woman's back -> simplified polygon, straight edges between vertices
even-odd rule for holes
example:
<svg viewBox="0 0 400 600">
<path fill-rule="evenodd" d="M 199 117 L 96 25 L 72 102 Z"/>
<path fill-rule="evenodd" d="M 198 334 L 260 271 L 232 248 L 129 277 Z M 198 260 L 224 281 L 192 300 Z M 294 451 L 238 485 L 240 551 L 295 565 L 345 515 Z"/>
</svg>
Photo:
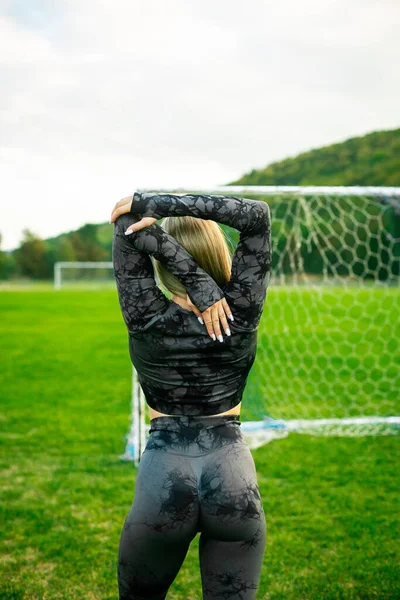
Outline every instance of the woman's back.
<svg viewBox="0 0 400 600">
<path fill-rule="evenodd" d="M 154 410 L 171 415 L 215 415 L 231 409 L 240 403 L 249 373 L 256 355 L 257 341 L 257 329 L 262 313 L 269 281 L 271 257 L 270 218 L 268 205 L 263 202 L 227 196 L 185 196 L 135 193 L 130 214 L 123 215 L 116 219 L 113 244 L 113 261 L 121 308 L 129 333 L 129 351 L 148 404 Z M 157 218 L 168 216 L 192 216 L 223 223 L 240 230 L 240 238 L 232 260 L 231 278 L 225 285 L 219 286 L 177 241 L 156 224 L 125 237 L 124 230 L 137 220 L 136 213 Z M 230 324 L 231 336 L 225 336 L 222 344 L 213 340 L 193 312 L 166 298 L 156 284 L 150 255 L 154 256 L 182 281 L 192 302 L 203 312 L 222 297 L 226 298 L 234 316 L 234 321 Z"/>
</svg>

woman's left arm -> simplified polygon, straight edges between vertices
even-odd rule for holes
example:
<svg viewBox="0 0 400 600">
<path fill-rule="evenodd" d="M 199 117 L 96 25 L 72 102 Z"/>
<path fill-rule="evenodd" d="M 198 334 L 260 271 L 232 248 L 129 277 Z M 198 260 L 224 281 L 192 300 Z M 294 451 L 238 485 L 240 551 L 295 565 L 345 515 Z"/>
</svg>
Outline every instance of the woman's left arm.
<svg viewBox="0 0 400 600">
<path fill-rule="evenodd" d="M 195 260 L 179 242 L 159 225 L 155 223 L 128 236 L 125 235 L 126 229 L 136 222 L 140 221 L 137 215 L 122 214 L 115 221 L 112 251 L 113 265 L 120 305 L 123 317 L 129 331 L 133 332 L 142 328 L 156 315 L 166 309 L 169 304 L 168 300 L 157 285 L 154 276 L 154 269 L 149 255 L 163 263 L 172 274 L 179 278 L 185 287 L 192 303 L 203 312 L 224 297 L 224 293 L 211 276 L 202 269 Z"/>
</svg>

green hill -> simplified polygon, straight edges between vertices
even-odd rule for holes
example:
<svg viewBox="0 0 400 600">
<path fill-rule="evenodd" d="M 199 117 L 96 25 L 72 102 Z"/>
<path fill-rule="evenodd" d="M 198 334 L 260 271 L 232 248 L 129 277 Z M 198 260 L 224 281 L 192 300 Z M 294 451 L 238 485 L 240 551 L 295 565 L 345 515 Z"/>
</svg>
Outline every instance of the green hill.
<svg viewBox="0 0 400 600">
<path fill-rule="evenodd" d="M 308 151 L 297 156 L 273 163 L 261 170 L 252 170 L 236 181 L 232 182 L 226 185 L 329 185 L 394 186 L 400 186 L 400 129 L 385 131 L 378 131 L 359 137 L 351 138 L 343 142 Z"/>
</svg>

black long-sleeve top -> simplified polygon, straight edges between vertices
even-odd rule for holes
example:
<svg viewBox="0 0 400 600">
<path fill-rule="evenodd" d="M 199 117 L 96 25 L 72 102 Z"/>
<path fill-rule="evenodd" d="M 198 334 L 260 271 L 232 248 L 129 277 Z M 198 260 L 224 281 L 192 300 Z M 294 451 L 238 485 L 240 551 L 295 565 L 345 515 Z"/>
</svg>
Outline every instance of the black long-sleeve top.
<svg viewBox="0 0 400 600">
<path fill-rule="evenodd" d="M 129 335 L 129 352 L 148 405 L 155 410 L 170 415 L 214 415 L 230 410 L 241 401 L 248 375 L 255 359 L 257 347 L 257 329 L 263 310 L 270 276 L 271 254 L 270 211 L 267 203 L 233 196 L 156 194 L 134 192 L 130 213 L 119 216 L 115 221 L 112 253 L 114 270 L 121 310 Z M 125 236 L 126 228 L 146 216 L 157 218 L 186 215 L 217 221 L 239 230 L 240 238 L 233 256 L 230 281 L 220 287 L 199 265 L 180 243 L 157 223 Z M 223 333 L 223 342 L 214 341 L 193 312 L 168 299 L 156 284 L 151 256 L 156 258 L 183 283 L 191 300 L 202 313 L 225 295 L 234 317 L 234 322 L 228 321 L 231 332 L 230 338 Z"/>
</svg>

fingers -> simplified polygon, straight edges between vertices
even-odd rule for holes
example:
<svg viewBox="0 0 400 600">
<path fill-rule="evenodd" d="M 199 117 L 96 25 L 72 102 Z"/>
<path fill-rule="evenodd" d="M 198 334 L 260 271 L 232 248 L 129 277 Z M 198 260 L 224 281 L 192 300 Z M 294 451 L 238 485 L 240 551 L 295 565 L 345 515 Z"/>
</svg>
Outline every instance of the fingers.
<svg viewBox="0 0 400 600">
<path fill-rule="evenodd" d="M 218 308 L 219 320 L 222 330 L 223 331 L 225 335 L 229 337 L 231 334 L 229 326 L 227 320 L 226 316 L 225 309 L 222 302 L 221 302 L 219 307 Z M 223 340 L 222 333 L 220 330 L 220 333 L 215 335 L 217 335 L 217 339 L 222 342 Z"/>
<path fill-rule="evenodd" d="M 226 314 L 232 322 L 233 320 L 234 322 L 234 316 L 233 318 L 232 312 L 225 297 L 224 296 L 221 300 L 222 303 Z"/>
<path fill-rule="evenodd" d="M 212 323 L 214 331 L 214 333 L 217 339 L 221 342 L 223 340 L 221 332 L 220 323 L 219 303 L 216 307 L 215 304 L 212 308 L 211 306 L 212 316 Z"/>
<path fill-rule="evenodd" d="M 128 212 L 129 212 L 129 204 L 127 204 L 117 205 L 120 203 L 117 203 L 114 208 L 111 215 L 110 222 L 111 223 L 115 221 L 119 216 Z"/>
<path fill-rule="evenodd" d="M 204 324 L 201 311 L 192 303 L 188 294 L 186 295 L 186 299 L 188 303 L 191 307 L 193 311 L 196 315 L 201 324 Z"/>
<path fill-rule="evenodd" d="M 217 339 L 221 342 L 223 342 L 222 330 L 228 337 L 231 334 L 227 319 L 227 315 L 233 318 L 230 308 L 225 298 L 223 298 L 201 314 L 205 325 L 210 336 L 214 341 Z"/>
<path fill-rule="evenodd" d="M 125 235 L 129 235 L 134 232 L 149 226 L 158 220 L 152 217 L 144 217 L 139 221 L 135 223 L 134 223 L 127 228 L 125 232 Z"/>
<path fill-rule="evenodd" d="M 133 198 L 133 196 L 129 196 L 122 199 L 116 203 L 113 210 L 111 214 L 110 223 L 114 222 L 120 215 L 129 212 L 132 204 Z"/>
</svg>

